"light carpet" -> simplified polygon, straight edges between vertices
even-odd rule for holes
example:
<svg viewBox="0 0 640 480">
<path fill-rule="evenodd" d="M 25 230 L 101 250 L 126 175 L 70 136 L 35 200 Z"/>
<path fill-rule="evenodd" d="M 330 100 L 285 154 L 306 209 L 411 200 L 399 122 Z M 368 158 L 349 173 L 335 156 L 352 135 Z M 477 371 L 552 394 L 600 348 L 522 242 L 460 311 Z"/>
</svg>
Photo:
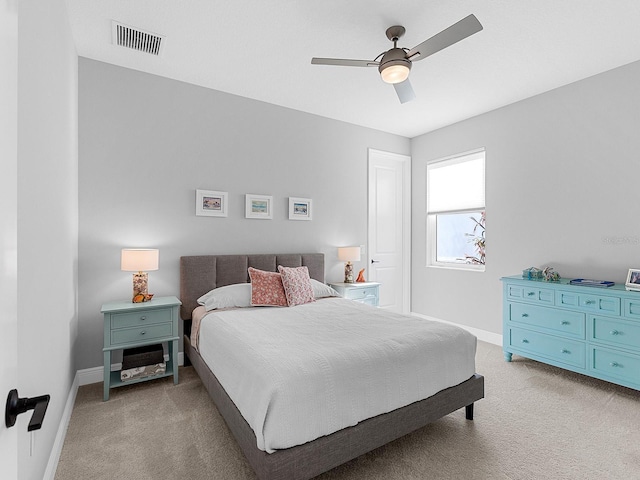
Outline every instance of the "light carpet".
<svg viewBox="0 0 640 480">
<path fill-rule="evenodd" d="M 515 356 L 513 362 L 505 363 L 499 346 L 478 342 L 477 372 L 485 376 L 485 398 L 475 404 L 475 421 L 466 421 L 463 409 L 415 432 L 319 476 L 317 480 L 532 479 L 640 479 L 640 392 Z M 180 385 L 174 386 L 170 377 L 111 390 L 110 401 L 102 402 L 102 383 L 83 386 L 79 389 L 56 474 L 56 480 L 99 479 L 190 479 L 235 480 L 256 478 L 192 367 L 180 367 Z"/>
</svg>

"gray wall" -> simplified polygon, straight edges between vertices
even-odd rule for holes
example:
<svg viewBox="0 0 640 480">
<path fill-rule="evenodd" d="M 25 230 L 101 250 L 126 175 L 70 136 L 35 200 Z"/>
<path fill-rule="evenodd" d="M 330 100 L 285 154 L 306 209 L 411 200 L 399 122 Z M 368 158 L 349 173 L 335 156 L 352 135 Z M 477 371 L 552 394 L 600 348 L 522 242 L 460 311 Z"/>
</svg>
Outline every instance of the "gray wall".
<svg viewBox="0 0 640 480">
<path fill-rule="evenodd" d="M 102 330 L 101 303 L 129 298 L 132 274 L 118 270 L 121 247 L 156 247 L 160 249 L 160 269 L 149 274 L 149 290 L 156 295 L 178 295 L 180 255 L 308 251 L 325 253 L 327 280 L 341 280 L 343 266 L 337 259 L 337 246 L 365 244 L 367 239 L 367 148 L 409 154 L 409 139 L 82 58 L 79 62 L 79 315 L 80 319 L 77 369 L 102 365 Z M 195 217 L 195 190 L 199 188 L 230 192 L 228 218 Z M 274 195 L 274 220 L 244 219 L 244 197 L 246 193 Z M 288 196 L 313 198 L 313 221 L 288 220 Z"/>
<path fill-rule="evenodd" d="M 63 0 L 46 1 L 26 0 L 19 2 L 18 130 L 18 390 L 21 396 L 51 395 L 51 399 L 42 429 L 37 431 L 34 452 L 30 455 L 30 436 L 27 432 L 27 424 L 31 415 L 22 415 L 18 420 L 18 478 L 23 479 L 43 478 L 76 370 L 74 360 L 78 323 L 76 296 L 77 290 L 78 235 L 77 76 L 77 58 Z"/>
<path fill-rule="evenodd" d="M 412 310 L 422 314 L 501 334 L 501 276 L 517 274 L 529 266 L 552 266 L 564 277 L 580 277 L 624 281 L 628 268 L 640 268 L 640 234 L 638 193 L 640 137 L 640 62 L 636 62 L 416 138 L 412 140 L 413 180 Z M 426 162 L 479 147 L 486 148 L 487 265 L 484 273 L 426 268 L 425 237 L 425 182 Z"/>
</svg>

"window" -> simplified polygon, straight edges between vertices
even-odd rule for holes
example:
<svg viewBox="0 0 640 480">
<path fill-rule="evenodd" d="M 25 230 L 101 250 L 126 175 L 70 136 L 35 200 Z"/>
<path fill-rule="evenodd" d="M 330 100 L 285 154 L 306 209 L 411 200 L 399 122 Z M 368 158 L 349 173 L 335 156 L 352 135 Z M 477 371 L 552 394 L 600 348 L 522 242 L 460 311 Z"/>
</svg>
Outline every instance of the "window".
<svg viewBox="0 0 640 480">
<path fill-rule="evenodd" d="M 484 271 L 485 257 L 485 153 L 482 149 L 435 161 L 427 165 L 426 191 L 427 195 L 427 253 L 428 265 Z"/>
</svg>

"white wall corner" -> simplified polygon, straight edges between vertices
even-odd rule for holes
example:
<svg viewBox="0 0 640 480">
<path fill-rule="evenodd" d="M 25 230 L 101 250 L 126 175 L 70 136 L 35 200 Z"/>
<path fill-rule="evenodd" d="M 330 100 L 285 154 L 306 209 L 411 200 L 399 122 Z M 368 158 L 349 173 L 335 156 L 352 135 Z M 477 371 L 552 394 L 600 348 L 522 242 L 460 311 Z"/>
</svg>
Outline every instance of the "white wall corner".
<svg viewBox="0 0 640 480">
<path fill-rule="evenodd" d="M 480 340 L 492 344 L 500 346 L 504 345 L 503 344 L 503 337 L 502 335 L 476 328 L 454 323 L 437 318 L 429 316 L 414 312 L 411 312 L 411 315 L 428 320 L 436 321 L 453 325 L 457 326 L 469 332 L 476 336 Z"/>
</svg>

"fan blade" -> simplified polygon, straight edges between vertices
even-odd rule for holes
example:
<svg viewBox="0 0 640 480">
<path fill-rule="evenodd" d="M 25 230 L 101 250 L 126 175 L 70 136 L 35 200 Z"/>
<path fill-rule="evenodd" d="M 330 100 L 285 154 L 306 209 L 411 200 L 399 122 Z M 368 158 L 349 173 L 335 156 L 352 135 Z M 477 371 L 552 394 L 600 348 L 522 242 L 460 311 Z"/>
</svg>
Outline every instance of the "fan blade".
<svg viewBox="0 0 640 480">
<path fill-rule="evenodd" d="M 470 36 L 482 30 L 483 27 L 475 16 L 472 14 L 463 19 L 418 45 L 409 51 L 406 56 L 409 60 L 414 61 L 421 60 Z"/>
<path fill-rule="evenodd" d="M 374 61 L 362 60 L 343 59 L 325 58 L 318 58 L 314 57 L 311 61 L 312 64 L 317 65 L 347 66 L 365 67 L 378 66 L 379 62 Z"/>
<path fill-rule="evenodd" d="M 402 82 L 394 84 L 393 85 L 400 101 L 403 104 L 415 99 L 416 97 L 413 89 L 408 78 Z"/>
</svg>

